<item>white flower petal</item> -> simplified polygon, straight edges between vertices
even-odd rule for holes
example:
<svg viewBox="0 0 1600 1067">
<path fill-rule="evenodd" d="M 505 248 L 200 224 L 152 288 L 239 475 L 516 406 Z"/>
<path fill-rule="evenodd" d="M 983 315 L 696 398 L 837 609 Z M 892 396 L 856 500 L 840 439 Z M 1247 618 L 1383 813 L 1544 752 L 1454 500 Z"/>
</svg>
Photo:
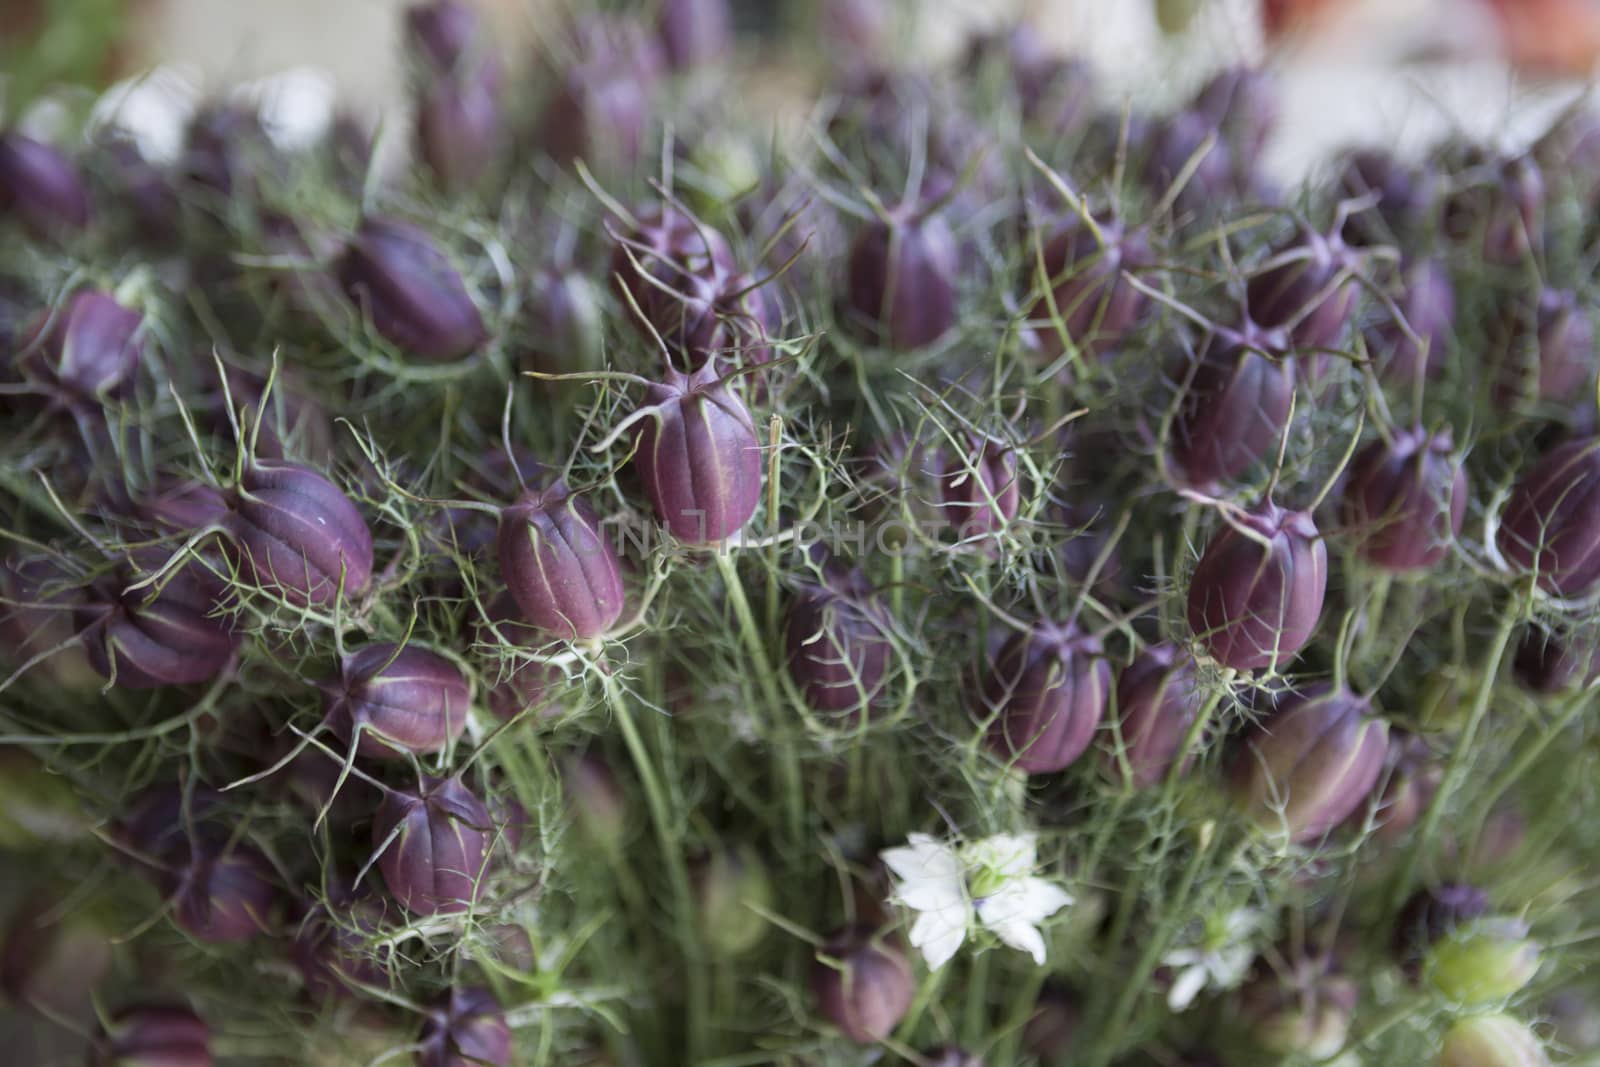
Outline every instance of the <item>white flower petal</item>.
<svg viewBox="0 0 1600 1067">
<path fill-rule="evenodd" d="M 1224 949 L 1214 954 L 1210 963 L 1210 970 L 1219 987 L 1230 988 L 1244 978 L 1255 958 L 1255 952 L 1249 946 L 1237 946 Z"/>
<path fill-rule="evenodd" d="M 1036 924 L 1072 903 L 1075 899 L 1059 886 L 1042 878 L 1026 877 L 1010 881 L 976 905 L 979 916 L 986 923 L 1016 920 Z"/>
<path fill-rule="evenodd" d="M 1006 878 L 1026 876 L 1031 873 L 1036 863 L 1037 847 L 1037 838 L 1034 833 L 1016 835 L 998 834 L 970 844 L 962 850 L 961 860 L 966 866 L 988 870 Z"/>
<path fill-rule="evenodd" d="M 1187 968 L 1180 973 L 1169 990 L 1168 1001 L 1169 1008 L 1175 1012 L 1185 1011 L 1192 1003 L 1207 981 L 1207 974 L 1204 966 L 1196 965 Z"/>
<path fill-rule="evenodd" d="M 920 914 L 913 924 L 908 935 L 912 945 L 920 950 L 931 971 L 937 971 L 952 958 L 965 940 L 968 923 L 968 913 L 964 907 L 960 909 L 949 909 L 926 911 Z"/>
<path fill-rule="evenodd" d="M 1162 958 L 1162 964 L 1172 968 L 1180 968 L 1192 966 L 1203 962 L 1205 958 L 1205 953 L 1199 949 L 1191 948 L 1183 948 L 1169 951 Z"/>
<path fill-rule="evenodd" d="M 985 926 L 995 933 L 1001 941 L 1010 946 L 1030 954 L 1036 964 L 1042 966 L 1046 961 L 1046 949 L 1042 936 L 1033 924 L 1019 919 L 1011 918 L 995 920 L 985 920 Z"/>
<path fill-rule="evenodd" d="M 885 850 L 879 855 L 897 878 L 895 899 L 906 906 L 919 911 L 960 909 L 964 915 L 966 907 L 961 869 L 954 850 L 926 835 L 911 834 L 908 846 Z"/>
</svg>

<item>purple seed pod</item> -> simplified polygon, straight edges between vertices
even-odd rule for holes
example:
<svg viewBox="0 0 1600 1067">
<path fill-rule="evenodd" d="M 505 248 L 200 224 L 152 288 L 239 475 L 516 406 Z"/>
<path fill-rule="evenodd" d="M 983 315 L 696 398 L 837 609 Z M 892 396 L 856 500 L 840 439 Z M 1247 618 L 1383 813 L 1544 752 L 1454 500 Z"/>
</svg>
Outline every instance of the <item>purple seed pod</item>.
<svg viewBox="0 0 1600 1067">
<path fill-rule="evenodd" d="M 125 689 L 147 689 L 207 682 L 222 672 L 232 660 L 238 641 L 230 618 L 220 610 L 226 591 L 223 583 L 199 561 L 187 560 L 162 581 L 130 592 L 128 586 L 165 566 L 168 556 L 160 549 L 137 550 L 130 560 L 132 568 L 117 572 L 98 589 L 93 603 L 80 611 L 88 661 L 104 677 Z"/>
<path fill-rule="evenodd" d="M 583 158 L 592 169 L 630 171 L 643 156 L 651 131 L 654 95 L 665 64 L 658 41 L 636 22 L 597 16 L 583 18 L 574 29 L 575 40 L 569 53 L 579 58 L 558 75 L 556 89 L 546 104 L 541 123 L 545 149 L 561 164 Z"/>
<path fill-rule="evenodd" d="M 119 304 L 111 295 L 93 290 L 83 290 L 71 295 L 64 307 L 41 315 L 23 344 L 21 361 L 24 371 L 62 392 L 70 400 L 81 403 L 98 403 L 125 390 L 141 361 L 142 344 L 139 336 L 143 325 L 142 315 Z"/>
<path fill-rule="evenodd" d="M 1048 979 L 1038 994 L 1033 1011 L 1023 1029 L 1023 1045 L 1028 1053 L 1044 1063 L 1053 1063 L 1062 1059 L 1082 1036 L 1082 1013 L 1079 997 L 1058 981 Z"/>
<path fill-rule="evenodd" d="M 846 284 L 841 300 L 843 316 L 868 338 L 898 350 L 913 350 L 934 344 L 956 325 L 959 251 L 955 236 L 941 213 L 926 214 L 912 205 L 904 204 L 890 211 L 888 221 L 876 218 L 861 225 L 848 253 Z"/>
<path fill-rule="evenodd" d="M 1523 1022 L 1503 1013 L 1491 1013 L 1465 1017 L 1454 1023 L 1444 1034 L 1435 1067 L 1550 1067 L 1551 1061 L 1539 1037 Z"/>
<path fill-rule="evenodd" d="M 1570 634 L 1553 633 L 1531 625 L 1525 633 L 1513 660 L 1513 671 L 1519 682 L 1535 694 L 1552 695 L 1586 685 L 1600 677 L 1600 647 L 1591 636 L 1587 640 Z"/>
<path fill-rule="evenodd" d="M 1338 234 L 1327 236 L 1305 227 L 1300 234 L 1275 248 L 1263 269 L 1252 275 L 1246 286 L 1246 298 L 1251 318 L 1265 327 L 1286 329 L 1295 347 L 1305 349 L 1326 349 L 1338 347 L 1354 311 L 1358 290 L 1351 274 L 1358 260 Z"/>
<path fill-rule="evenodd" d="M 382 906 L 370 896 L 356 894 L 343 884 L 332 887 L 329 900 L 309 908 L 300 923 L 289 953 L 313 1002 L 319 1004 L 350 997 L 362 986 L 387 988 L 389 981 L 384 965 L 365 945 L 382 931 Z"/>
<path fill-rule="evenodd" d="M 1421 818 L 1437 792 L 1444 773 L 1426 741 L 1417 735 L 1391 733 L 1391 743 L 1386 773 L 1379 778 L 1384 781 L 1383 788 L 1368 804 L 1352 813 L 1345 825 L 1358 832 L 1371 823 L 1376 839 L 1387 846 L 1397 844 Z"/>
<path fill-rule="evenodd" d="M 231 496 L 223 550 L 242 579 L 297 606 L 330 607 L 342 593 L 346 599 L 357 599 L 368 591 L 373 567 L 373 547 L 370 529 L 350 499 L 324 475 L 304 465 L 259 459 L 249 464 Z"/>
<path fill-rule="evenodd" d="M 1539 585 L 1549 593 L 1563 597 L 1583 596 L 1600 581 L 1600 438 L 1577 438 L 1555 447 L 1538 460 L 1515 484 L 1501 517 L 1496 543 L 1505 560 L 1520 571 L 1537 572 Z"/>
<path fill-rule="evenodd" d="M 186 479 L 171 482 L 140 502 L 140 516 L 153 526 L 166 532 L 179 532 L 190 533 L 223 523 L 228 513 L 227 500 L 219 490 L 204 482 Z"/>
<path fill-rule="evenodd" d="M 442 187 L 453 190 L 468 189 L 487 173 L 499 156 L 505 137 L 502 83 L 497 65 L 486 63 L 475 70 L 419 88 L 416 101 L 416 137 L 420 158 Z"/>
<path fill-rule="evenodd" d="M 54 559 L 35 557 L 0 561 L 0 661 L 15 669 L 50 648 L 60 649 L 39 662 L 34 668 L 46 672 L 52 681 L 71 691 L 101 686 L 101 680 L 89 662 L 82 644 L 66 644 L 76 635 L 75 619 L 86 598 L 79 580 L 63 571 Z"/>
<path fill-rule="evenodd" d="M 573 494 L 560 481 L 548 489 L 527 492 L 500 514 L 497 550 L 501 574 L 524 620 L 540 630 L 566 640 L 590 640 L 607 634 L 621 616 L 625 603 L 620 558 L 584 497 Z"/>
<path fill-rule="evenodd" d="M 1367 801 L 1384 768 L 1389 745 L 1387 723 L 1370 716 L 1370 703 L 1348 691 L 1322 682 L 1287 696 L 1271 714 L 1253 726 L 1242 740 L 1230 773 L 1235 798 L 1248 816 L 1262 831 L 1296 845 L 1322 838 Z"/>
<path fill-rule="evenodd" d="M 1103 656 L 1100 638 L 1081 632 L 1075 624 L 1040 623 L 1009 638 L 989 663 L 980 685 L 977 718 L 990 722 L 987 744 L 1003 761 L 1027 774 L 1055 773 L 1073 764 L 1089 746 L 1104 714 L 1112 687 L 1111 668 Z"/>
<path fill-rule="evenodd" d="M 256 110 L 235 104 L 213 102 L 202 107 L 192 117 L 185 134 L 185 142 L 176 170 L 186 183 L 224 200 L 235 198 L 254 199 L 259 192 L 260 165 L 272 152 L 271 140 Z"/>
<path fill-rule="evenodd" d="M 455 987 L 429 1011 L 423 1026 L 416 1057 L 417 1067 L 510 1067 L 513 1062 L 512 1034 L 503 1012 L 491 991 L 481 987 Z"/>
<path fill-rule="evenodd" d="M 1444 369 L 1456 316 L 1455 287 L 1443 262 L 1436 258 L 1413 260 L 1403 271 L 1393 298 L 1403 320 L 1426 347 L 1425 354 L 1386 309 L 1380 309 L 1380 318 L 1363 332 L 1367 348 L 1386 381 L 1403 383 L 1412 381 L 1426 363 L 1424 373 L 1434 377 Z"/>
<path fill-rule="evenodd" d="M 192 849 L 189 842 L 192 830 L 215 836 L 216 824 L 220 820 L 223 797 L 216 791 L 203 786 L 194 786 L 186 808 L 183 789 L 175 784 L 149 787 L 136 796 L 129 805 L 126 814 L 114 824 L 111 839 L 130 862 L 143 873 L 158 875 L 167 867 L 175 867 L 185 862 Z"/>
<path fill-rule="evenodd" d="M 494 831 L 492 819 L 484 803 L 456 778 L 424 777 L 415 791 L 390 790 L 374 816 L 373 847 L 383 849 L 378 864 L 390 893 L 402 907 L 416 915 L 455 914 L 465 912 L 477 897 L 479 881 L 488 867 L 488 847 Z"/>
<path fill-rule="evenodd" d="M 1520 155 L 1504 161 L 1500 166 L 1487 201 L 1487 214 L 1483 237 L 1483 256 L 1488 262 L 1507 265 L 1521 264 L 1541 249 L 1544 232 L 1546 189 L 1543 173 L 1531 155 Z"/>
<path fill-rule="evenodd" d="M 137 1004 L 121 1009 L 112 1019 L 105 1032 L 96 1038 L 89 1059 L 89 1067 L 212 1067 L 209 1026 L 198 1016 L 186 1007 L 162 1004 Z"/>
<path fill-rule="evenodd" d="M 73 163 L 54 148 L 14 131 L 0 133 L 0 218 L 12 216 L 40 237 L 84 229 L 88 225 L 90 210 L 88 189 Z"/>
<path fill-rule="evenodd" d="M 1243 332 L 1222 328 L 1205 338 L 1191 376 L 1187 368 L 1177 372 L 1180 383 L 1187 379 L 1185 392 L 1171 424 L 1171 452 L 1184 480 L 1193 486 L 1206 487 L 1234 480 L 1272 452 L 1280 442 L 1291 411 L 1296 375 L 1296 363 L 1283 353 L 1286 344 L 1281 332 L 1264 332 L 1248 324 Z"/>
<path fill-rule="evenodd" d="M 368 759 L 403 760 L 407 754 L 426 755 L 441 752 L 461 736 L 471 707 L 472 685 L 453 660 L 422 647 L 381 642 L 345 655 L 339 665 L 338 677 L 324 686 L 324 704 L 329 723 L 337 736 L 347 741 L 361 728 L 357 752 Z"/>
<path fill-rule="evenodd" d="M 552 697 L 566 687 L 566 678 L 560 667 L 518 656 L 511 661 L 508 674 L 488 691 L 486 701 L 491 713 L 503 721 L 510 721 L 531 711 L 542 718 L 557 718 L 566 709 Z M 508 591 L 498 595 L 487 607 L 488 620 L 477 625 L 474 645 L 498 647 L 505 643 L 514 650 L 539 644 L 540 632 L 521 621 L 515 601 Z M 506 669 L 495 664 L 485 669 L 491 678 L 493 671 Z"/>
<path fill-rule="evenodd" d="M 1009 444 L 991 437 L 970 435 L 966 457 L 947 459 L 939 478 L 941 505 L 947 521 L 961 539 L 978 538 L 997 533 L 1018 516 L 1021 500 L 1021 477 L 1016 450 Z"/>
<path fill-rule="evenodd" d="M 112 135 L 97 146 L 96 163 L 109 198 L 130 215 L 134 230 L 141 239 L 158 244 L 170 243 L 179 230 L 180 206 L 173 184 L 165 171 L 147 159 L 134 141 L 126 136 Z"/>
<path fill-rule="evenodd" d="M 1187 603 L 1187 621 L 1204 651 L 1225 666 L 1245 671 L 1288 662 L 1311 640 L 1320 619 L 1327 585 L 1327 550 L 1309 513 L 1288 511 L 1268 501 L 1255 510 L 1238 514 L 1211 540 L 1192 575 Z"/>
<path fill-rule="evenodd" d="M 1494 399 L 1502 409 L 1513 408 L 1519 401 L 1534 400 L 1556 402 L 1570 401 L 1575 393 L 1592 385 L 1595 373 L 1595 334 L 1592 320 L 1573 291 L 1546 288 L 1539 294 L 1536 308 L 1523 308 L 1513 314 L 1504 362 L 1494 384 Z"/>
<path fill-rule="evenodd" d="M 1045 359 L 1054 360 L 1066 350 L 1061 331 L 1055 324 L 1057 317 L 1074 347 L 1090 355 L 1102 355 L 1115 348 L 1139 325 L 1149 304 L 1148 298 L 1124 279 L 1122 274 L 1149 266 L 1154 261 L 1147 237 L 1140 230 L 1127 230 L 1115 219 L 1097 219 L 1093 229 L 1074 213 L 1056 223 L 1048 235 L 1041 234 L 1042 245 L 1036 250 L 1031 240 L 1027 243 L 1024 282 L 1031 292 L 1040 294 L 1028 314 L 1032 332 Z"/>
<path fill-rule="evenodd" d="M 811 967 L 811 989 L 818 1013 L 856 1044 L 873 1044 L 887 1038 L 908 1012 L 917 986 L 906 957 L 897 946 L 879 938 L 871 927 L 861 924 L 835 931 L 824 943 Z"/>
<path fill-rule="evenodd" d="M 193 938 L 208 943 L 233 943 L 247 941 L 266 931 L 278 895 L 273 883 L 276 874 L 264 856 L 248 845 L 229 845 L 226 836 L 215 827 L 205 827 L 183 851 L 182 859 L 159 873 L 156 883 L 171 904 L 173 922 Z"/>
<path fill-rule="evenodd" d="M 434 239 L 420 227 L 392 218 L 368 216 L 363 221 L 336 262 L 334 272 L 347 297 L 367 315 L 378 332 L 405 353 L 433 362 L 455 362 L 468 356 L 489 339 L 479 311 L 461 277 Z"/>
<path fill-rule="evenodd" d="M 1219 207 L 1237 200 L 1234 156 L 1223 138 L 1216 136 L 1216 126 L 1208 117 L 1185 110 L 1171 116 L 1152 129 L 1149 137 L 1151 147 L 1143 168 L 1144 182 L 1156 196 L 1165 196 L 1209 138 L 1213 141 L 1173 204 L 1178 212 L 1205 217 L 1216 214 Z"/>
<path fill-rule="evenodd" d="M 488 37 L 478 12 L 472 5 L 455 0 L 425 0 L 408 9 L 405 14 L 405 35 L 409 50 L 435 77 L 451 76 L 466 59 L 474 58 L 477 51 L 485 46 Z"/>
<path fill-rule="evenodd" d="M 732 14 L 728 0 L 663 0 L 658 26 L 661 44 L 669 66 L 674 70 L 685 71 L 707 66 L 720 61 L 731 52 L 733 45 Z"/>
<path fill-rule="evenodd" d="M 1261 70 L 1236 65 L 1219 71 L 1197 92 L 1190 109 L 1208 120 L 1218 130 L 1236 158 L 1255 159 L 1262 155 L 1277 123 L 1281 88 L 1272 76 Z"/>
<path fill-rule="evenodd" d="M 1458 927 L 1483 917 L 1489 910 L 1489 896 L 1483 889 L 1461 883 L 1448 883 L 1435 887 L 1417 891 L 1406 902 L 1399 913 L 1391 939 L 1391 951 L 1407 975 L 1414 980 L 1420 977 L 1422 961 L 1433 945 L 1447 936 Z"/>
<path fill-rule="evenodd" d="M 584 276 L 571 270 L 547 269 L 537 273 L 533 279 L 527 305 L 530 313 L 529 346 L 525 354 L 525 369 L 546 373 L 568 373 L 597 368 L 602 364 L 603 319 L 599 296 L 593 284 Z"/>
<path fill-rule="evenodd" d="M 1146 649 L 1121 673 L 1117 684 L 1118 734 L 1122 751 L 1119 757 L 1115 741 L 1108 742 L 1104 751 L 1104 764 L 1118 781 L 1124 780 L 1123 761 L 1126 760 L 1126 784 L 1137 790 L 1148 789 L 1164 781 L 1181 755 L 1184 770 L 1193 759 L 1193 753 L 1180 751 L 1201 704 L 1192 657 L 1173 644 L 1161 644 Z"/>
<path fill-rule="evenodd" d="M 114 949 L 109 932 L 91 916 L 78 912 L 62 916 L 51 915 L 61 904 L 61 896 L 53 895 L 28 901 L 9 919 L 0 948 L 0 990 L 14 1007 L 27 1007 L 55 1017 L 78 1018 L 87 1014 L 91 1004 L 91 996 L 112 967 Z"/>
<path fill-rule="evenodd" d="M 811 708 L 824 713 L 859 712 L 869 706 L 882 690 L 892 654 L 884 608 L 862 573 L 829 564 L 821 582 L 802 585 L 788 606 L 784 627 L 788 670 Z"/>
<path fill-rule="evenodd" d="M 721 233 L 675 205 L 667 204 L 640 213 L 626 231 L 610 232 L 614 242 L 609 265 L 610 286 L 623 306 L 625 315 L 638 326 L 629 303 L 636 305 L 652 325 L 674 323 L 685 317 L 684 298 L 694 280 L 717 279 L 736 273 L 737 267 L 731 246 Z"/>
<path fill-rule="evenodd" d="M 1448 426 L 1430 436 L 1420 426 L 1408 431 L 1396 431 L 1389 441 L 1379 439 L 1361 451 L 1350 465 L 1339 516 L 1357 542 L 1360 554 L 1374 565 L 1397 573 L 1432 568 L 1446 557 L 1463 524 L 1468 493 L 1465 469 L 1453 453 L 1453 437 Z"/>
<path fill-rule="evenodd" d="M 744 400 L 714 376 L 714 366 L 688 376 L 668 368 L 664 382 L 651 385 L 646 397 L 649 413 L 641 427 L 633 463 L 658 518 L 676 539 L 690 545 L 714 545 L 738 533 L 753 516 L 761 498 L 763 455 L 752 417 Z"/>
<path fill-rule="evenodd" d="M 1410 167 L 1387 150 L 1365 149 L 1351 153 L 1337 183 L 1340 197 L 1352 199 L 1375 196 L 1376 202 L 1371 208 L 1348 216 L 1341 232 L 1346 244 L 1358 247 L 1386 245 L 1411 237 L 1424 222 L 1434 203 L 1434 183 L 1428 170 Z"/>
</svg>

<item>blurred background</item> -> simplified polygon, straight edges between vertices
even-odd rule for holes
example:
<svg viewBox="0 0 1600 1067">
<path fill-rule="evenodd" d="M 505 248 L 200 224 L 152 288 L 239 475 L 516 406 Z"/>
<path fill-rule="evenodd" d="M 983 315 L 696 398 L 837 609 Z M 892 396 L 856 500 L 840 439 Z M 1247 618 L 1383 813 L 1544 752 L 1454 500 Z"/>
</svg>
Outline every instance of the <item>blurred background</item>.
<svg viewBox="0 0 1600 1067">
<path fill-rule="evenodd" d="M 1271 65 L 1281 78 L 1283 123 L 1267 165 L 1281 179 L 1299 178 L 1313 162 L 1351 141 L 1378 138 L 1416 147 L 1453 128 L 1513 144 L 1586 89 L 1600 46 L 1600 0 L 877 0 L 735 0 L 740 30 L 751 42 L 752 89 L 779 120 L 803 115 L 817 62 L 811 24 L 826 7 L 881 7 L 893 21 L 907 60 L 932 62 L 950 54 L 975 30 L 1025 19 L 1050 49 L 1087 56 L 1106 87 L 1142 102 L 1160 103 L 1189 91 L 1213 68 L 1240 58 Z M 6 70 L 7 119 L 48 126 L 52 109 L 37 104 L 41 85 L 66 79 L 97 88 L 159 68 L 127 106 L 158 152 L 175 141 L 182 107 L 245 82 L 268 94 L 291 129 L 327 122 L 333 98 L 369 117 L 404 118 L 404 75 L 397 41 L 403 0 L 0 0 L 0 69 Z M 617 3 L 576 0 L 478 0 L 500 23 L 511 61 L 537 62 L 551 27 L 573 12 Z"/>
</svg>

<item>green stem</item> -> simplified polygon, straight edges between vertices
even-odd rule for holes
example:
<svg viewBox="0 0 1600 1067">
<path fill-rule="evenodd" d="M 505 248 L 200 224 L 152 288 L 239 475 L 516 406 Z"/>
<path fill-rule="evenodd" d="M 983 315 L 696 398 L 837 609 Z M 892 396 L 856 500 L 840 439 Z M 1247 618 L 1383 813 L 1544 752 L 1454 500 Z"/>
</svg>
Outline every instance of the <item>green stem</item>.
<svg viewBox="0 0 1600 1067">
<path fill-rule="evenodd" d="M 1481 817 L 1486 817 L 1500 797 L 1521 779 L 1560 735 L 1592 706 L 1593 694 L 1586 688 L 1572 695 L 1556 718 L 1486 788 L 1478 802 Z"/>
<path fill-rule="evenodd" d="M 659 841 L 675 900 L 675 916 L 681 945 L 686 955 L 684 976 L 688 1002 L 686 1049 L 689 1063 L 699 1061 L 704 1045 L 708 1021 L 708 1000 L 704 969 L 699 958 L 695 903 L 682 850 L 675 834 L 669 806 L 649 751 L 613 676 L 607 673 L 604 680 L 605 693 L 637 771 Z"/>
<path fill-rule="evenodd" d="M 987 1016 L 987 998 L 991 952 L 979 952 L 973 960 L 967 988 L 967 995 L 961 1031 L 963 1041 L 971 1048 L 981 1044 L 991 1025 Z"/>
<path fill-rule="evenodd" d="M 723 578 L 729 601 L 737 618 L 763 699 L 770 714 L 775 715 L 786 705 L 766 653 L 766 648 L 740 581 L 732 557 L 726 553 L 717 553 L 716 561 Z M 771 746 L 778 761 L 790 837 L 795 844 L 802 842 L 804 831 L 804 797 L 797 755 L 797 745 L 777 743 Z"/>
<path fill-rule="evenodd" d="M 1429 851 L 1453 795 L 1466 776 L 1473 754 L 1473 742 L 1486 716 L 1499 668 L 1521 614 L 1519 597 L 1512 597 L 1507 604 L 1499 627 L 1483 659 L 1483 674 L 1478 686 L 1468 721 L 1457 740 L 1443 779 L 1428 808 L 1414 845 L 1407 852 L 1394 884 L 1395 895 L 1392 899 L 1403 899 L 1413 889 L 1421 857 Z"/>
</svg>

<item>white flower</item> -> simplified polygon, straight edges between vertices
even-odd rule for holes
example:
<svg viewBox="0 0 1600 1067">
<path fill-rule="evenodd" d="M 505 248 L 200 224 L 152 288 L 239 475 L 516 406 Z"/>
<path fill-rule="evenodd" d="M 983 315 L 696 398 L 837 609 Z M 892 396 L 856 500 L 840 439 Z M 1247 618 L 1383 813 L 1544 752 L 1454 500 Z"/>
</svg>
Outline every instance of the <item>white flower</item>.
<svg viewBox="0 0 1600 1067">
<path fill-rule="evenodd" d="M 1244 979 L 1256 955 L 1249 939 L 1261 927 L 1261 915 L 1253 909 L 1239 908 L 1215 921 L 1208 921 L 1199 944 L 1172 950 L 1162 957 L 1162 963 L 1178 972 L 1168 994 L 1168 1005 L 1174 1013 L 1186 1010 L 1203 988 L 1232 989 Z"/>
<path fill-rule="evenodd" d="M 926 834 L 910 834 L 907 846 L 885 850 L 881 855 L 898 883 L 892 900 L 918 913 L 909 932 L 910 943 L 921 951 L 931 970 L 937 970 L 950 960 L 964 942 L 975 919 L 1007 945 L 1029 953 L 1038 965 L 1045 962 L 1045 945 L 1037 925 L 1073 901 L 1073 897 L 1056 884 L 1031 874 L 1036 862 L 1036 835 L 997 835 L 963 845 L 944 843 Z"/>
</svg>

